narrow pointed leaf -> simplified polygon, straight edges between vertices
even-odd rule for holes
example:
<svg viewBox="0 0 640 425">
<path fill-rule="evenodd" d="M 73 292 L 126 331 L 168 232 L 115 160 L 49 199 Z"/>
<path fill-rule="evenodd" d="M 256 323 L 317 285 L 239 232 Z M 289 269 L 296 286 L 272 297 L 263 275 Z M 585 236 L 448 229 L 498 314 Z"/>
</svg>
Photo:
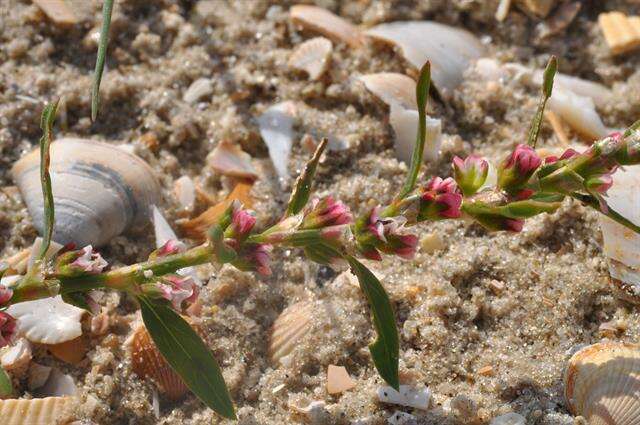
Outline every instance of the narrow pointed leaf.
<svg viewBox="0 0 640 425">
<path fill-rule="evenodd" d="M 107 50 L 109 30 L 114 0 L 104 0 L 103 7 L 103 20 L 101 29 L 97 56 L 92 89 L 91 108 L 91 118 L 95 123 L 99 108 L 99 92 L 105 61 Z"/>
<path fill-rule="evenodd" d="M 542 95 L 535 115 L 530 128 L 528 136 L 528 145 L 535 147 L 539 134 L 540 129 L 542 122 L 544 110 L 548 99 L 551 97 L 554 77 L 557 70 L 557 60 L 555 56 L 552 56 L 543 74 Z"/>
<path fill-rule="evenodd" d="M 231 419 L 236 418 L 232 402 L 220 369 L 212 353 L 188 323 L 179 315 L 169 307 L 160 304 L 156 304 L 146 297 L 138 295 L 144 324 L 157 347 L 174 371 L 180 375 L 188 388 L 202 401 L 221 416 Z"/>
<path fill-rule="evenodd" d="M 307 163 L 296 181 L 288 203 L 287 212 L 287 216 L 295 215 L 301 211 L 308 201 L 311 191 L 312 184 L 320 158 L 325 149 L 328 142 L 327 138 L 323 138 L 317 147 L 311 159 Z"/>
<path fill-rule="evenodd" d="M 9 398 L 13 393 L 13 389 L 11 380 L 6 371 L 0 366 L 0 398 Z"/>
<path fill-rule="evenodd" d="M 44 109 L 41 118 L 41 127 L 43 134 L 39 142 L 40 148 L 40 172 L 42 191 L 44 199 L 44 227 L 43 238 L 39 254 L 37 259 L 43 259 L 50 246 L 54 222 L 54 207 L 50 173 L 49 174 L 50 158 L 50 153 L 49 148 L 53 138 L 52 129 L 55 119 L 58 103 L 58 99 L 56 101 L 48 104 Z"/>
<path fill-rule="evenodd" d="M 399 338 L 395 322 L 394 314 L 389 297 L 381 283 L 369 269 L 353 257 L 346 257 L 353 272 L 357 277 L 361 288 L 368 300 L 372 313 L 377 334 L 377 340 L 369 346 L 374 364 L 381 377 L 394 389 L 399 390 L 398 366 L 399 358 Z"/>
</svg>

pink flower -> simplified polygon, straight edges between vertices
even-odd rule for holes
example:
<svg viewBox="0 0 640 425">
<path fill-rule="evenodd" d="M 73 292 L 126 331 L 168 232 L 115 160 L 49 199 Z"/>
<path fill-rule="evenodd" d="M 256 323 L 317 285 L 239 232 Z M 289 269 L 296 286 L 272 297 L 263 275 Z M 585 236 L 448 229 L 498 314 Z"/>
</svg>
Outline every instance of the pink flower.
<svg viewBox="0 0 640 425">
<path fill-rule="evenodd" d="M 518 232 L 522 231 L 524 224 L 524 220 L 520 219 L 505 219 L 504 222 L 504 226 L 505 230 L 511 231 L 514 232 Z"/>
<path fill-rule="evenodd" d="M 99 253 L 94 252 L 91 245 L 87 245 L 75 254 L 79 255 L 74 261 L 70 263 L 70 267 L 78 271 L 90 274 L 100 274 L 108 264 L 101 256 Z"/>
<path fill-rule="evenodd" d="M 12 289 L 7 287 L 3 285 L 0 285 L 0 305 L 2 305 L 8 302 L 12 297 L 13 293 Z"/>
<path fill-rule="evenodd" d="M 458 191 L 456 182 L 451 178 L 443 179 L 439 177 L 433 177 L 424 188 L 421 197 L 418 218 L 421 221 L 429 219 L 436 220 L 446 218 L 457 218 L 461 216 L 462 195 Z"/>
<path fill-rule="evenodd" d="M 233 211 L 232 216 L 232 220 L 231 224 L 233 229 L 233 236 L 237 239 L 245 239 L 249 234 L 253 228 L 256 222 L 255 216 L 253 216 L 246 210 L 238 208 Z"/>
<path fill-rule="evenodd" d="M 410 259 L 414 256 L 417 248 L 418 240 L 417 236 L 403 232 L 405 231 L 404 224 L 406 220 L 404 217 L 397 217 L 381 218 L 380 213 L 381 207 L 377 206 L 371 212 L 367 224 L 364 229 L 366 233 L 357 236 L 360 252 L 367 258 L 375 260 L 381 260 L 380 251 L 388 254 L 401 256 L 401 258 Z"/>
<path fill-rule="evenodd" d="M 555 156 L 549 156 L 544 159 L 544 163 L 547 164 L 551 164 L 561 160 L 569 159 L 575 156 L 581 154 L 575 150 L 571 148 L 567 148 L 559 158 Z"/>
<path fill-rule="evenodd" d="M 241 270 L 255 271 L 262 275 L 267 276 L 271 275 L 270 262 L 270 257 L 271 245 L 265 244 L 247 244 L 242 249 L 237 260 L 233 264 Z"/>
<path fill-rule="evenodd" d="M 586 183 L 587 187 L 590 192 L 595 192 L 604 195 L 610 189 L 613 184 L 613 179 L 611 174 L 607 173 L 605 174 L 597 175 L 589 177 Z"/>
<path fill-rule="evenodd" d="M 162 257 L 172 255 L 183 252 L 186 250 L 185 244 L 178 240 L 170 239 L 156 251 L 156 257 Z"/>
<path fill-rule="evenodd" d="M 161 296 L 171 302 L 175 310 L 180 311 L 182 306 L 182 303 L 186 301 L 189 305 L 196 301 L 199 292 L 199 288 L 194 279 L 190 276 L 168 275 L 162 277 L 162 282 L 157 284 L 158 288 L 161 292 Z"/>
<path fill-rule="evenodd" d="M 453 158 L 453 164 L 455 179 L 463 193 L 467 196 L 473 195 L 475 193 L 480 189 L 487 179 L 489 168 L 488 162 L 479 156 L 475 155 L 470 155 L 464 160 L 456 156 Z"/>
<path fill-rule="evenodd" d="M 515 191 L 525 184 L 542 163 L 542 161 L 533 148 L 524 144 L 519 144 L 509 157 L 504 160 L 498 171 L 498 186 L 510 192 Z"/>
<path fill-rule="evenodd" d="M 352 217 L 348 207 L 344 203 L 337 201 L 331 196 L 320 199 L 314 199 L 311 203 L 310 207 L 306 210 L 302 224 L 300 229 L 311 229 L 348 224 L 352 222 Z"/>
<path fill-rule="evenodd" d="M 15 336 L 16 332 L 16 321 L 14 317 L 5 312 L 0 312 L 0 347 L 4 347 L 12 342 Z"/>
</svg>

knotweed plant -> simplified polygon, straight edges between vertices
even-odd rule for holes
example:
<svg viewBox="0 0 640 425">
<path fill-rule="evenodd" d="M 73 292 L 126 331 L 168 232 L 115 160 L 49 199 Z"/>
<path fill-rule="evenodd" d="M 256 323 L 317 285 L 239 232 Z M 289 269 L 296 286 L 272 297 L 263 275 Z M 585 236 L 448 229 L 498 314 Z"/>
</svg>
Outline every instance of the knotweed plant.
<svg viewBox="0 0 640 425">
<path fill-rule="evenodd" d="M 284 215 L 276 224 L 266 229 L 257 229 L 255 216 L 238 202 L 232 203 L 209 230 L 207 243 L 188 249 L 178 241 L 169 241 L 150 255 L 148 261 L 110 270 L 104 259 L 90 247 L 67 249 L 51 257 L 46 256 L 51 240 L 55 213 L 49 170 L 49 149 L 57 106 L 55 102 L 45 107 L 42 118 L 41 174 L 46 222 L 42 245 L 36 265 L 9 288 L 0 286 L 0 310 L 16 303 L 61 295 L 65 301 L 90 311 L 93 303 L 87 292 L 96 289 L 125 291 L 138 301 L 144 323 L 159 350 L 193 393 L 223 417 L 235 418 L 233 405 L 214 355 L 179 313 L 198 298 L 198 287 L 192 279 L 176 273 L 181 269 L 206 263 L 229 264 L 241 270 L 269 276 L 271 251 L 275 248 L 299 248 L 310 261 L 325 265 L 347 264 L 356 277 L 369 304 L 377 337 L 369 347 L 375 368 L 389 385 L 398 389 L 399 339 L 392 305 L 382 284 L 362 262 L 362 258 L 377 261 L 384 255 L 395 255 L 408 260 L 415 255 L 419 237 L 410 228 L 418 222 L 454 219 L 472 220 L 490 230 L 521 231 L 526 218 L 555 211 L 566 197 L 574 198 L 637 232 L 639 228 L 608 206 L 605 196 L 617 167 L 640 163 L 640 122 L 623 133 L 616 133 L 596 142 L 582 153 L 569 149 L 559 157 L 540 158 L 534 150 L 546 101 L 551 95 L 556 62 L 553 57 L 545 71 L 542 98 L 530 129 L 527 143 L 520 144 L 499 164 L 497 184 L 487 185 L 489 162 L 476 155 L 452 159 L 452 177 L 432 177 L 418 182 L 425 141 L 426 125 L 425 106 L 430 83 L 430 67 L 428 62 L 421 70 L 416 90 L 419 119 L 418 132 L 407 179 L 389 205 L 379 205 L 359 217 L 353 217 L 347 206 L 332 196 L 310 199 L 313 178 L 327 142 L 322 141 L 296 181 Z M 4 311 L 0 311 L 0 346 L 10 344 L 16 332 L 16 320 Z M 7 376 L 0 373 L 0 386 Z"/>
</svg>

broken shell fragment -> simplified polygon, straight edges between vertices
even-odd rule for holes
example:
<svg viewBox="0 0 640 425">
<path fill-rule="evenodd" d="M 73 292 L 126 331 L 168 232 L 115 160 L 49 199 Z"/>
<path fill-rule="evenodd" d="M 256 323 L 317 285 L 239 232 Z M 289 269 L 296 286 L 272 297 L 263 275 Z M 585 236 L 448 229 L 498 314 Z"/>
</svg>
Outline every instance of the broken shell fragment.
<svg viewBox="0 0 640 425">
<path fill-rule="evenodd" d="M 564 376 L 565 396 L 569 409 L 573 414 L 583 416 L 590 425 L 640 425 L 640 366 L 640 347 L 635 344 L 616 342 L 605 342 L 588 346 L 575 353 L 571 358 Z"/>
<path fill-rule="evenodd" d="M 51 424 L 68 423 L 74 419 L 74 411 L 78 403 L 77 397 L 46 397 L 48 398 L 24 399 L 16 399 L 0 400 L 0 415 L 3 425 L 47 424 Z"/>
<path fill-rule="evenodd" d="M 185 92 L 183 96 L 183 100 L 188 103 L 192 104 L 207 96 L 211 95 L 213 92 L 213 86 L 211 80 L 207 78 L 199 78 L 192 83 Z"/>
<path fill-rule="evenodd" d="M 327 10 L 316 6 L 306 5 L 293 5 L 290 10 L 290 17 L 293 22 L 307 29 L 318 32 L 323 35 L 337 42 L 344 42 L 353 47 L 357 47 L 361 45 L 363 41 L 362 35 L 359 29 L 351 23 Z"/>
<path fill-rule="evenodd" d="M 511 412 L 513 413 L 509 413 L 495 417 L 490 423 L 490 425 L 525 425 L 526 421 L 525 417 L 517 413 Z"/>
<path fill-rule="evenodd" d="M 180 377 L 169 365 L 156 347 L 148 332 L 144 326 L 139 326 L 134 332 L 131 342 L 131 354 L 133 371 L 142 378 L 149 378 L 153 380 L 158 387 L 159 391 L 165 395 L 169 400 L 177 400 L 183 397 L 187 393 L 188 389 Z"/>
<path fill-rule="evenodd" d="M 51 159 L 50 168 L 55 210 L 55 221 L 53 239 L 61 244 L 74 243 L 78 246 L 101 246 L 130 227 L 142 224 L 148 220 L 149 205 L 156 203 L 160 200 L 160 188 L 150 167 L 141 159 L 113 145 L 91 140 L 64 138 L 51 143 Z M 39 170 L 40 157 L 37 149 L 18 161 L 12 168 L 12 175 L 20 191 L 38 231 L 43 233 L 44 211 Z"/>
<path fill-rule="evenodd" d="M 595 109 L 594 102 L 588 97 L 584 97 L 576 94 L 572 91 L 557 86 L 553 91 L 552 95 L 548 102 L 549 109 L 558 115 L 580 135 L 587 140 L 592 141 L 602 138 L 608 135 L 610 131 L 603 123 Z"/>
<path fill-rule="evenodd" d="M 399 385 L 399 392 L 389 386 L 380 387 L 377 392 L 378 399 L 382 402 L 391 404 L 395 404 L 424 410 L 428 410 L 431 392 L 427 387 L 415 387 L 408 385 Z"/>
<path fill-rule="evenodd" d="M 413 110 L 405 109 L 401 106 L 397 104 L 392 104 L 390 114 L 390 124 L 394 130 L 395 134 L 395 146 L 396 158 L 410 165 L 413 150 L 416 142 L 416 136 L 418 128 L 418 119 L 419 115 L 417 110 Z M 424 161 L 437 161 L 440 152 L 441 138 L 441 120 L 426 117 L 426 135 L 424 153 Z"/>
<path fill-rule="evenodd" d="M 39 389 L 38 394 L 45 397 L 75 396 L 78 391 L 77 387 L 71 375 L 65 374 L 56 368 L 52 368 L 48 378 L 44 385 Z"/>
<path fill-rule="evenodd" d="M 7 370 L 16 370 L 28 365 L 32 357 L 32 351 L 30 342 L 24 338 L 19 338 L 13 345 L 5 347 L 0 352 L 0 363 L 3 368 Z"/>
<path fill-rule="evenodd" d="M 522 10 L 534 16 L 534 17 L 545 18 L 550 12 L 553 7 L 556 3 L 556 0 L 517 0 L 516 3 Z"/>
<path fill-rule="evenodd" d="M 68 4 L 63 0 L 32 0 L 47 16 L 50 19 L 55 23 L 62 26 L 72 25 L 78 23 L 79 21 Z"/>
<path fill-rule="evenodd" d="M 468 31 L 435 22 L 425 21 L 402 21 L 378 25 L 366 31 L 367 35 L 396 45 L 400 48 L 404 57 L 414 66 L 419 69 L 429 60 L 431 64 L 431 78 L 438 92 L 445 98 L 449 98 L 454 90 L 463 80 L 464 73 L 471 63 L 485 54 L 485 49 L 481 42 L 472 34 Z"/>
<path fill-rule="evenodd" d="M 76 364 L 83 360 L 89 348 L 85 339 L 81 335 L 80 337 L 61 343 L 48 346 L 49 351 L 57 358 L 70 364 Z"/>
<path fill-rule="evenodd" d="M 398 73 L 377 73 L 373 74 L 360 75 L 359 79 L 369 91 L 379 98 L 388 105 L 396 103 L 406 109 L 410 109 L 417 110 L 416 97 L 416 84 L 414 80 L 406 75 Z"/>
<path fill-rule="evenodd" d="M 251 156 L 242 150 L 237 144 L 229 142 L 223 140 L 219 142 L 217 146 L 207 157 L 207 162 L 210 167 L 217 172 L 223 175 L 242 178 L 256 179 L 258 176 L 251 162 Z"/>
<path fill-rule="evenodd" d="M 607 44 L 614 55 L 623 54 L 635 49 L 640 46 L 640 17 L 636 16 L 628 16 L 621 12 L 613 11 L 614 12 L 602 13 L 598 16 L 598 22 L 605 38 Z"/>
<path fill-rule="evenodd" d="M 34 362 L 30 364 L 28 375 L 28 387 L 30 391 L 37 389 L 43 386 L 48 380 L 52 370 L 52 367 L 43 365 Z"/>
<path fill-rule="evenodd" d="M 271 329 L 271 334 L 269 339 L 268 354 L 270 359 L 273 364 L 286 364 L 286 358 L 300 343 L 311 327 L 311 320 L 315 311 L 315 304 L 310 301 L 301 301 L 286 308 L 275 321 Z"/>
<path fill-rule="evenodd" d="M 333 47 L 332 43 L 329 39 L 322 37 L 316 37 L 305 42 L 298 46 L 291 55 L 288 62 L 289 67 L 298 70 L 306 72 L 311 80 L 317 80 L 326 70 L 330 61 L 330 57 Z"/>
<path fill-rule="evenodd" d="M 289 172 L 288 163 L 291 152 L 294 134 L 293 127 L 297 109 L 295 103 L 291 101 L 286 101 L 274 105 L 270 107 L 258 118 L 259 130 L 262 138 L 267 146 L 271 160 L 282 185 L 286 184 L 289 178 Z"/>
<path fill-rule="evenodd" d="M 349 390 L 355 387 L 356 385 L 355 381 L 350 377 L 345 367 L 329 365 L 327 371 L 327 392 L 330 394 L 338 394 Z"/>
<path fill-rule="evenodd" d="M 190 177 L 185 175 L 177 179 L 174 183 L 173 192 L 176 199 L 181 208 L 185 211 L 190 212 L 194 209 L 196 201 L 196 187 L 193 181 Z"/>
</svg>

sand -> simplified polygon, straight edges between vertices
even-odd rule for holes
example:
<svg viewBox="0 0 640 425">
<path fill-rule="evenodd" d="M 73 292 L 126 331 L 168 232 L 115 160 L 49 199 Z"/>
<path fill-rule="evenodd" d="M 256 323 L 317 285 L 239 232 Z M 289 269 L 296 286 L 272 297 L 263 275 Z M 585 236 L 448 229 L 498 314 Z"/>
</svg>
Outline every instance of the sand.
<svg viewBox="0 0 640 425">
<path fill-rule="evenodd" d="M 456 221 L 422 224 L 415 229 L 429 240 L 441 239 L 443 249 L 423 250 L 411 262 L 389 258 L 371 265 L 391 295 L 401 336 L 401 382 L 428 386 L 434 394 L 431 409 L 423 411 L 378 403 L 375 393 L 383 383 L 374 370 L 367 347 L 374 337 L 364 296 L 345 274 L 305 262 L 297 250 L 276 252 L 272 277 L 265 278 L 225 268 L 199 267 L 207 285 L 203 291 L 203 326 L 208 343 L 222 367 L 242 424 L 326 423 L 382 424 L 397 410 L 411 413 L 419 424 L 486 423 L 500 413 L 519 412 L 531 424 L 573 424 L 562 395 L 562 372 L 573 349 L 604 339 L 638 341 L 640 320 L 637 310 L 617 300 L 611 293 L 596 212 L 567 201 L 556 213 L 529 219 L 521 234 L 489 233 L 478 226 Z M 161 210 L 179 233 L 177 220 L 184 217 L 172 192 L 173 181 L 187 174 L 215 198 L 223 199 L 231 182 L 206 167 L 205 156 L 222 138 L 243 145 L 261 175 L 252 192 L 261 227 L 275 220 L 283 210 L 288 196 L 280 187 L 258 131 L 256 117 L 276 101 L 293 100 L 298 106 L 297 134 L 331 135 L 349 147 L 326 158 L 319 169 L 315 188 L 319 194 L 333 193 L 358 213 L 389 200 L 402 181 L 407 166 L 393 158 L 393 133 L 388 123 L 388 108 L 356 82 L 358 74 L 387 71 L 406 72 L 411 66 L 391 49 L 370 42 L 358 50 L 335 42 L 329 72 L 315 83 L 285 66 L 294 47 L 315 34 L 298 31 L 288 20 L 289 3 L 258 1 L 165 1 L 116 0 L 106 73 L 102 87 L 102 109 L 97 123 L 90 123 L 90 91 L 101 5 L 95 1 L 71 0 L 82 22 L 66 29 L 56 26 L 28 1 L 7 0 L 0 5 L 0 188 L 0 259 L 31 245 L 36 233 L 19 195 L 11 188 L 10 165 L 37 143 L 42 102 L 63 97 L 56 133 L 130 144 L 157 172 L 165 192 Z M 562 72 L 602 82 L 615 90 L 615 101 L 598 111 L 607 125 L 618 129 L 636 120 L 640 111 L 640 78 L 638 54 L 612 59 L 595 22 L 599 11 L 640 12 L 635 1 L 586 2 L 575 22 L 565 31 L 545 41 L 536 40 L 537 21 L 514 9 L 502 25 L 492 18 L 498 1 L 323 1 L 317 2 L 356 23 L 368 26 L 385 21 L 427 19 L 462 26 L 489 42 L 492 57 L 542 68 L 551 53 L 558 55 Z M 223 422 L 192 395 L 174 404 L 160 396 L 160 419 L 156 419 L 151 405 L 155 386 L 133 374 L 124 342 L 136 320 L 134 300 L 114 295 L 102 302 L 111 319 L 108 334 L 91 337 L 87 359 L 73 367 L 38 349 L 34 361 L 55 366 L 74 377 L 84 399 L 94 403 L 80 414 L 89 424 L 204 424 Z M 444 120 L 444 153 L 439 163 L 427 165 L 424 172 L 448 174 L 450 157 L 476 152 L 498 160 L 524 138 L 539 95 L 519 82 L 488 88 L 480 76 L 470 74 L 449 103 L 436 103 L 434 116 Z M 318 308 L 310 329 L 285 366 L 272 364 L 267 357 L 268 331 L 281 310 L 301 300 L 312 300 Z M 115 237 L 102 251 L 112 265 L 144 260 L 153 247 L 152 228 Z M 326 374 L 329 364 L 344 365 L 358 386 L 340 395 L 326 394 Z M 193 105 L 181 99 L 192 82 L 200 77 L 211 78 L 214 92 Z M 289 166 L 293 175 L 309 153 L 296 141 Z M 540 146 L 552 147 L 559 145 L 548 125 L 544 126 Z M 290 406 L 304 407 L 311 401 L 325 401 L 309 415 L 298 413 Z M 619 332 L 599 330 L 603 323 L 618 321 Z M 16 380 L 20 395 L 29 396 L 24 378 Z M 205 208 L 201 201 L 193 215 Z"/>
</svg>

